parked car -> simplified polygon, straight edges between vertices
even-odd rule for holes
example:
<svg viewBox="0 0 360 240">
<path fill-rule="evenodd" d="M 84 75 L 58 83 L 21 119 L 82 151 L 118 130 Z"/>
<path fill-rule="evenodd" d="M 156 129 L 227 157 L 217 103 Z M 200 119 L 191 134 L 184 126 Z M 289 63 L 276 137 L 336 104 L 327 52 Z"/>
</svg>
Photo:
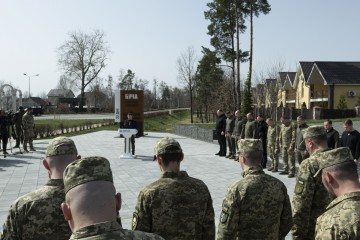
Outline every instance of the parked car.
<svg viewBox="0 0 360 240">
<path fill-rule="evenodd" d="M 42 108 L 36 107 L 31 108 L 33 109 L 32 115 L 33 114 L 35 116 L 39 116 L 43 114 L 44 113 Z"/>
</svg>

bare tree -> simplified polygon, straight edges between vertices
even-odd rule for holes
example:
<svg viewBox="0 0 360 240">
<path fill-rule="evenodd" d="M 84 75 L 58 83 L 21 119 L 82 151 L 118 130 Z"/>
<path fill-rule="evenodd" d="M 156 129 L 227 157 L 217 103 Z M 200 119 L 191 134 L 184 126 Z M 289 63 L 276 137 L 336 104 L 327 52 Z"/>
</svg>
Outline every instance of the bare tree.
<svg viewBox="0 0 360 240">
<path fill-rule="evenodd" d="M 95 30 L 90 33 L 85 33 L 80 31 L 76 31 L 69 33 L 69 39 L 65 41 L 65 43 L 58 48 L 58 63 L 62 70 L 69 76 L 79 83 L 80 80 L 80 92 L 81 90 L 79 108 L 82 109 L 84 105 L 85 88 L 94 80 L 105 66 L 105 62 L 108 58 L 110 51 L 104 39 L 104 33 L 99 30 Z"/>
<path fill-rule="evenodd" d="M 194 47 L 190 46 L 185 52 L 181 53 L 180 57 L 177 59 L 178 81 L 188 90 L 190 97 L 190 105 L 191 123 L 193 123 L 193 92 L 195 84 L 195 80 L 194 78 L 196 71 L 196 64 L 198 60 L 196 56 Z"/>
</svg>

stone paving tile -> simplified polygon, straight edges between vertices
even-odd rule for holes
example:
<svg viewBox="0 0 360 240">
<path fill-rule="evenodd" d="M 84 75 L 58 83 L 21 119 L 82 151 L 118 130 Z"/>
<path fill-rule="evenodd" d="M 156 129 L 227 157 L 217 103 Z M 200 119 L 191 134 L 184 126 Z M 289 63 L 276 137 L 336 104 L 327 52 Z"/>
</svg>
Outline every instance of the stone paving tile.
<svg viewBox="0 0 360 240">
<path fill-rule="evenodd" d="M 208 186 L 212 196 L 216 220 L 216 225 L 218 224 L 222 201 L 228 186 L 233 182 L 241 178 L 241 169 L 239 163 L 225 158 L 221 158 L 214 155 L 218 150 L 218 146 L 212 143 L 208 143 L 167 133 L 149 133 L 144 137 L 136 139 L 136 159 L 120 159 L 124 145 L 124 139 L 118 138 L 116 131 L 101 131 L 72 137 L 77 146 L 79 154 L 83 157 L 92 156 L 96 155 L 106 157 L 110 161 L 114 177 L 114 184 L 117 190 L 122 193 L 123 205 L 120 213 L 124 227 L 131 228 L 132 213 L 135 206 L 138 194 L 143 187 L 159 178 L 161 174 L 159 169 L 156 163 L 152 161 L 153 157 L 153 148 L 156 142 L 162 137 L 169 136 L 176 138 L 180 143 L 184 151 L 185 157 L 181 166 L 182 170 L 187 170 L 190 176 L 203 180 Z M 38 140 L 34 142 L 35 148 L 40 151 L 23 154 L 19 154 L 9 155 L 6 159 L 0 158 L 0 222 L 4 222 L 10 205 L 16 198 L 26 193 L 34 190 L 44 185 L 47 180 L 47 173 L 43 167 L 42 162 L 48 141 L 46 140 Z M 291 198 L 294 189 L 295 179 L 289 179 L 276 173 L 265 172 L 276 177 L 285 183 L 288 188 L 288 192 Z"/>
</svg>

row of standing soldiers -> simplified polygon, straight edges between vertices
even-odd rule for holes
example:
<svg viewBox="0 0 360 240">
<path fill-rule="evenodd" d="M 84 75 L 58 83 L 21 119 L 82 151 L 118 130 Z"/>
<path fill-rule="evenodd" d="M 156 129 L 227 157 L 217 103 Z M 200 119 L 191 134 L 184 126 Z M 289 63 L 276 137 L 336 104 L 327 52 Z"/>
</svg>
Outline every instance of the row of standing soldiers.
<svg viewBox="0 0 360 240">
<path fill-rule="evenodd" d="M 16 141 L 14 148 L 19 148 L 21 143 L 23 144 L 23 148 L 25 152 L 29 152 L 27 146 L 29 143 L 30 151 L 35 151 L 33 146 L 34 130 L 34 118 L 32 114 L 32 108 L 30 107 L 25 110 L 21 105 L 18 111 L 14 114 L 6 114 L 5 111 L 1 111 L 0 116 L 0 129 L 2 145 L 3 154 L 8 154 L 7 151 L 8 138 L 13 137 Z M 10 134 L 10 130 L 13 132 Z"/>
<path fill-rule="evenodd" d="M 239 139 L 261 139 L 263 146 L 263 156 L 262 167 L 266 169 L 268 154 L 273 165 L 267 169 L 273 172 L 278 172 L 279 157 L 280 151 L 283 159 L 283 170 L 278 173 L 281 175 L 288 175 L 289 179 L 295 177 L 295 162 L 301 163 L 305 159 L 310 156 L 306 149 L 303 137 L 302 131 L 308 127 L 303 116 L 297 116 L 297 123 L 292 122 L 289 117 L 285 115 L 281 117 L 281 126 L 277 125 L 273 119 L 267 117 L 266 122 L 262 115 L 258 115 L 255 121 L 253 113 L 249 113 L 243 118 L 239 110 L 235 112 L 235 118 L 229 111 L 225 113 L 221 110 L 217 111 L 218 118 L 216 124 L 216 130 L 218 141 L 220 146 L 220 150 L 217 155 L 238 161 L 236 154 L 239 151 L 237 143 Z M 326 120 L 323 125 L 328 134 L 328 146 L 333 149 L 340 146 L 339 137 L 339 133 L 333 129 L 331 120 Z M 230 151 L 227 156 L 227 146 Z M 360 156 L 360 146 L 358 150 Z M 348 147 L 348 144 L 343 145 Z M 349 147 L 351 151 L 353 149 Z"/>
</svg>

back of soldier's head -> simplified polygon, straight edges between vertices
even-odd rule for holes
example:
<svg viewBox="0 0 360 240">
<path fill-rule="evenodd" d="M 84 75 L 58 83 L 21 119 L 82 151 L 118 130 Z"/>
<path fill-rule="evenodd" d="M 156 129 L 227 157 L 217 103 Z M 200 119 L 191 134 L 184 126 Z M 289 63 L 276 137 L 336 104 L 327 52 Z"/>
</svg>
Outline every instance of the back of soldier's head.
<svg viewBox="0 0 360 240">
<path fill-rule="evenodd" d="M 58 137 L 51 140 L 50 141 L 47 147 L 46 154 L 45 152 L 46 159 L 49 165 L 50 169 L 56 168 L 57 169 L 63 171 L 67 165 L 75 160 L 76 160 L 78 152 L 74 142 L 72 139 L 65 137 Z"/>
<path fill-rule="evenodd" d="M 242 139 L 238 141 L 238 144 L 239 154 L 243 156 L 248 160 L 251 165 L 258 165 L 262 160 L 263 156 L 263 152 L 262 143 L 260 139 Z"/>
<path fill-rule="evenodd" d="M 93 218 L 98 218 L 100 215 L 105 217 L 116 218 L 115 188 L 113 184 L 113 179 L 109 161 L 107 159 L 100 157 L 86 157 L 88 158 L 83 158 L 68 165 L 64 172 L 64 184 L 66 196 L 66 201 L 70 206 L 76 219 L 78 216 Z"/>
<path fill-rule="evenodd" d="M 346 180 L 354 181 L 358 181 L 359 175 L 358 177 L 357 167 L 356 163 L 353 161 L 349 161 L 347 162 L 341 163 L 330 167 L 325 170 L 333 172 L 336 179 L 339 180 L 343 181 Z"/>
<path fill-rule="evenodd" d="M 184 156 L 183 153 L 182 149 L 179 143 L 179 142 L 172 138 L 167 137 L 162 139 L 157 142 L 154 148 L 154 161 L 158 155 L 159 156 L 163 159 L 163 163 L 166 167 L 171 161 L 177 162 L 181 162 L 182 161 Z"/>
<path fill-rule="evenodd" d="M 317 145 L 321 145 L 327 143 L 327 135 L 325 129 L 320 125 L 315 125 L 307 128 L 302 131 L 303 137 L 305 139 L 310 139 L 314 143 Z"/>
</svg>

